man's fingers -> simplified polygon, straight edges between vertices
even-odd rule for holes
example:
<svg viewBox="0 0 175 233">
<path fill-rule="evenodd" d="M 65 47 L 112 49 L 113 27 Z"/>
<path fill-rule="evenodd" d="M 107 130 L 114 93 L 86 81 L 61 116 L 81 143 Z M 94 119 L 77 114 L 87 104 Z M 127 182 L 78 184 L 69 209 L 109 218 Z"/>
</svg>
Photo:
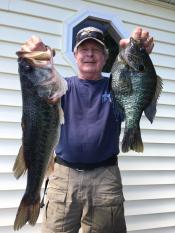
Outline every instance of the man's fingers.
<svg viewBox="0 0 175 233">
<path fill-rule="evenodd" d="M 131 36 L 136 40 L 139 39 L 141 39 L 142 32 L 142 28 L 138 27 L 133 31 L 133 32 Z"/>
<path fill-rule="evenodd" d="M 25 44 L 21 46 L 21 51 L 26 52 L 31 52 L 30 48 Z"/>
<path fill-rule="evenodd" d="M 21 46 L 21 51 L 31 52 L 32 51 L 46 51 L 47 49 L 43 42 L 42 41 L 38 36 L 33 35 L 32 37 L 27 40 L 24 44 L 24 45 Z"/>
</svg>

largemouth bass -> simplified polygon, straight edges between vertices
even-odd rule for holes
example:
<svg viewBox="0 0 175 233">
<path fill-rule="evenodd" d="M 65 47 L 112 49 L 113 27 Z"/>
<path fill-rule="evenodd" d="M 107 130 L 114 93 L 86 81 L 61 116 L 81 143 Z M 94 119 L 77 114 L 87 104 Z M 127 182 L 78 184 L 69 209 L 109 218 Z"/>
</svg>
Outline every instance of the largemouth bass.
<svg viewBox="0 0 175 233">
<path fill-rule="evenodd" d="M 114 105 L 114 110 L 117 115 L 117 111 L 121 111 L 125 118 L 125 123 L 124 136 L 122 142 L 122 152 L 128 152 L 129 150 L 133 150 L 137 152 L 143 152 L 143 143 L 142 141 L 139 123 L 144 110 L 145 115 L 151 123 L 152 123 L 156 113 L 157 100 L 161 92 L 162 86 L 162 82 L 161 78 L 157 75 L 152 62 L 148 54 L 144 48 L 141 40 L 136 41 L 131 36 L 130 42 L 126 48 L 121 50 L 113 65 L 111 72 L 111 94 Z"/>
<path fill-rule="evenodd" d="M 13 170 L 15 177 L 18 178 L 27 171 L 27 183 L 25 192 L 18 209 L 14 225 L 14 230 L 18 230 L 28 222 L 28 223 L 34 226 L 39 216 L 40 208 L 40 193 L 42 185 L 47 169 L 53 158 L 54 149 L 59 139 L 60 124 L 64 123 L 64 118 L 60 103 L 58 104 L 50 104 L 49 99 L 56 95 L 60 97 L 66 92 L 67 86 L 66 81 L 61 77 L 53 72 L 53 60 L 52 62 L 53 52 L 49 49 L 45 52 L 41 52 L 37 51 L 29 53 L 27 52 L 17 52 L 18 57 L 20 80 L 21 85 L 23 109 L 22 112 L 22 129 L 23 133 L 22 138 L 22 145 L 20 149 L 14 165 Z"/>
</svg>

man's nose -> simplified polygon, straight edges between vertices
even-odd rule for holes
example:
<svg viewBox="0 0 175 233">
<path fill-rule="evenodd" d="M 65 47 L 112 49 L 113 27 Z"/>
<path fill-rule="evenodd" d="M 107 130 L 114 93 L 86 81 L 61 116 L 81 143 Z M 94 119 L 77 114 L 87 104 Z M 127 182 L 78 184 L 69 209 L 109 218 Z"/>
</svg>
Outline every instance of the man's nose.
<svg viewBox="0 0 175 233">
<path fill-rule="evenodd" d="M 93 50 L 92 49 L 88 49 L 87 54 L 89 56 L 93 56 Z"/>
</svg>

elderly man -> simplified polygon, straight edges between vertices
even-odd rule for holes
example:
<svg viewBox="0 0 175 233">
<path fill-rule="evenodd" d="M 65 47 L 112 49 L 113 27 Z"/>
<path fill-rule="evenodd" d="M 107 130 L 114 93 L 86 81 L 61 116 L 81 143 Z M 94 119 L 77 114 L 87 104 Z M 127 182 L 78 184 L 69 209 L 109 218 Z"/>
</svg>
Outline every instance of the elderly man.
<svg viewBox="0 0 175 233">
<path fill-rule="evenodd" d="M 121 126 L 122 116 L 119 115 L 117 120 L 113 112 L 109 95 L 106 95 L 108 88 L 108 78 L 102 77 L 101 72 L 105 64 L 108 57 L 108 52 L 105 44 L 103 32 L 97 28 L 91 27 L 81 29 L 77 34 L 74 53 L 78 69 L 78 75 L 70 78 L 66 78 L 68 89 L 67 93 L 62 97 L 62 105 L 65 117 L 65 123 L 61 129 L 61 134 L 59 143 L 56 149 L 56 157 L 54 171 L 50 179 L 47 191 L 47 197 L 42 229 L 42 233 L 78 233 L 81 226 L 83 233 L 126 233 L 126 228 L 123 205 L 124 199 L 122 189 L 122 183 L 117 161 L 117 156 L 119 152 L 119 139 Z M 132 35 L 136 39 L 142 39 L 148 52 L 151 53 L 154 45 L 153 40 L 148 33 L 140 28 L 136 28 Z M 45 50 L 45 46 L 41 40 L 37 37 L 33 36 L 22 46 L 21 51 Z M 119 42 L 121 47 L 125 47 L 130 39 L 123 39 Z M 49 102 L 57 103 L 57 96 Z"/>
</svg>

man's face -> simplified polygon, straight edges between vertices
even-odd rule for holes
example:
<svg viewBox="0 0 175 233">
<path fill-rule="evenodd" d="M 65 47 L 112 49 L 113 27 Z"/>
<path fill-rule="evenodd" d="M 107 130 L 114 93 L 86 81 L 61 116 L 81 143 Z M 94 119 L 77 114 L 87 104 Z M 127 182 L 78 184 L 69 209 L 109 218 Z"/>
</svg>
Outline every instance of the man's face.
<svg viewBox="0 0 175 233">
<path fill-rule="evenodd" d="M 81 44 L 80 44 L 75 53 L 75 57 L 79 70 L 81 74 L 91 74 L 93 80 L 93 75 L 97 77 L 98 74 L 98 78 L 99 77 L 104 66 L 106 61 L 106 56 L 104 52 L 104 48 L 97 42 L 89 39 L 90 40 L 87 40 Z"/>
</svg>

